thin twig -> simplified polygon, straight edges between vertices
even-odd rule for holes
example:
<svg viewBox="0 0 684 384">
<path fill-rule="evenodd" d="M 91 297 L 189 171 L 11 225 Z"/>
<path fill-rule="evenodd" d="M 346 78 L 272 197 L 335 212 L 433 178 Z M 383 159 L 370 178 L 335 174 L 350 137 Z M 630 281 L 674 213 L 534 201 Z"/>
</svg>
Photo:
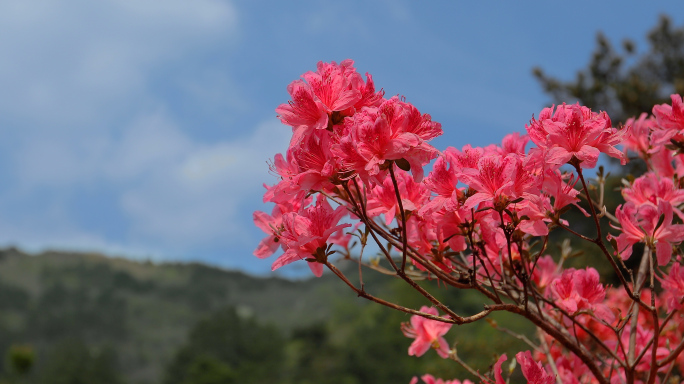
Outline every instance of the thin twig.
<svg viewBox="0 0 684 384">
<path fill-rule="evenodd" d="M 405 270 L 407 255 L 407 224 L 405 214 L 401 197 L 397 181 L 394 172 L 394 162 L 391 162 L 389 169 L 394 188 L 401 216 L 402 224 L 402 240 L 403 244 L 402 253 L 402 259 L 401 270 L 404 271 Z"/>
<path fill-rule="evenodd" d="M 544 336 L 543 331 L 539 328 L 537 328 L 538 337 L 540 340 L 542 350 L 546 356 L 552 370 L 555 375 L 555 379 L 557 384 L 563 384 L 558 371 L 557 367 L 553 358 L 551 355 L 550 350 Z"/>
</svg>

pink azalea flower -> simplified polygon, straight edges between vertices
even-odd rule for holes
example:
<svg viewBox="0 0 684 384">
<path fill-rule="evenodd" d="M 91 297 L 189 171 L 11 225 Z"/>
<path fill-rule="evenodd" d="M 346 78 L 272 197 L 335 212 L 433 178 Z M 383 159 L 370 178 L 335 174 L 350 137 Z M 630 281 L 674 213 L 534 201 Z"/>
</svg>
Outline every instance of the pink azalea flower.
<svg viewBox="0 0 684 384">
<path fill-rule="evenodd" d="M 578 303 L 577 307 L 581 310 L 588 309 L 594 312 L 596 316 L 611 323 L 613 319 L 613 314 L 603 303 L 605 296 L 605 288 L 600 282 L 599 275 L 596 269 L 587 266 L 587 268 L 578 270 L 573 273 L 574 288 L 578 295 Z"/>
<path fill-rule="evenodd" d="M 453 165 L 457 173 L 461 169 L 470 168 L 477 169 L 479 160 L 484 154 L 484 149 L 479 147 L 473 147 L 469 144 L 466 144 L 460 151 L 452 147 L 449 147 L 444 151 L 445 155 L 451 157 L 450 161 Z"/>
<path fill-rule="evenodd" d="M 584 375 L 591 374 L 587 367 L 578 356 L 571 354 L 568 356 L 562 355 L 554 360 L 560 377 L 563 384 L 580 384 L 589 382 Z"/>
<path fill-rule="evenodd" d="M 345 60 L 338 64 L 334 62 L 328 63 L 318 62 L 316 72 L 309 71 L 302 76 L 304 80 L 296 80 L 289 84 L 287 90 L 291 97 L 291 101 L 286 104 L 281 104 L 276 110 L 281 121 L 285 124 L 292 126 L 296 137 L 302 136 L 313 130 L 329 128 L 342 122 L 343 117 L 354 113 L 355 108 L 360 108 L 364 106 L 376 106 L 381 102 L 384 92 L 376 92 L 371 76 L 367 75 L 367 82 L 364 82 L 353 66 L 353 60 Z"/>
<path fill-rule="evenodd" d="M 573 275 L 574 269 L 569 269 L 564 271 L 562 275 L 551 283 L 550 288 L 551 295 L 555 299 L 555 303 L 561 308 L 571 314 L 577 312 L 578 308 L 578 295 L 574 288 Z"/>
<path fill-rule="evenodd" d="M 433 198 L 420 209 L 419 214 L 424 215 L 439 210 L 443 207 L 449 210 L 454 210 L 458 208 L 459 204 L 459 197 L 463 196 L 463 191 L 457 187 L 458 181 L 457 172 L 454 166 L 450 161 L 450 157 L 444 156 L 439 156 L 435 162 L 432 170 L 424 180 L 424 184 L 428 189 L 436 194 Z M 448 168 L 448 164 L 451 164 Z"/>
<path fill-rule="evenodd" d="M 631 127 L 631 135 L 626 135 L 622 143 L 625 155 L 629 151 L 633 152 L 645 159 L 652 150 L 652 147 L 650 137 L 651 137 L 651 133 L 656 127 L 656 120 L 651 116 L 649 117 L 647 113 L 642 113 L 638 119 L 630 118 L 625 122 L 625 125 Z"/>
<path fill-rule="evenodd" d="M 527 194 L 540 195 L 541 181 L 543 180 L 538 176 L 535 165 L 531 160 L 531 158 L 521 155 L 515 154 L 510 154 L 506 156 L 514 156 L 516 159 L 512 174 L 509 177 L 514 181 L 511 189 L 512 197 L 516 198 L 523 197 Z"/>
<path fill-rule="evenodd" d="M 660 266 L 664 266 L 670 261 L 672 253 L 672 245 L 684 241 L 684 224 L 672 224 L 673 210 L 672 205 L 664 201 L 659 201 L 657 208 L 652 205 L 642 205 L 638 207 L 632 202 L 628 202 L 616 210 L 616 217 L 620 223 L 622 233 L 617 237 L 608 234 L 608 239 L 616 239 L 619 253 L 624 261 L 631 256 L 633 244 L 643 242 L 656 251 L 657 262 Z M 664 216 L 662 222 L 658 225 L 662 215 Z"/>
<path fill-rule="evenodd" d="M 519 155 L 511 154 L 504 157 L 497 154 L 491 154 L 480 158 L 476 169 L 469 168 L 463 169 L 461 179 L 476 193 L 468 198 L 464 204 L 465 208 L 472 208 L 483 202 L 491 201 L 498 210 L 497 204 L 503 204 L 518 197 L 522 197 L 524 192 L 536 192 L 537 183 L 536 178 L 526 171 Z"/>
<path fill-rule="evenodd" d="M 285 244 L 287 248 L 284 254 L 277 258 L 272 266 L 272 271 L 298 260 L 305 260 L 309 262 L 309 266 L 314 274 L 319 278 L 322 274 L 322 264 L 318 262 L 319 252 L 324 252 L 327 247 L 327 241 L 332 234 L 344 228 L 352 226 L 349 224 L 336 225 L 342 217 L 346 215 L 347 211 L 345 207 L 340 206 L 333 210 L 325 198 L 320 195 L 315 205 L 307 207 L 299 213 L 292 212 L 282 215 L 282 230 L 280 238 Z"/>
<path fill-rule="evenodd" d="M 376 93 L 374 83 L 370 74 L 366 73 L 366 82 L 364 83 L 360 75 L 355 76 L 351 79 L 352 87 L 359 90 L 362 96 L 360 100 L 355 103 L 354 108 L 356 111 L 360 110 L 364 107 L 378 107 L 383 101 L 384 91 L 382 90 Z"/>
<path fill-rule="evenodd" d="M 676 187 L 671 178 L 659 178 L 654 172 L 648 172 L 635 180 L 630 187 L 622 189 L 622 194 L 626 202 L 632 202 L 637 206 L 648 204 L 657 207 L 660 201 L 665 201 L 671 205 L 680 218 L 684 218 L 684 214 L 676 207 L 684 202 L 684 191 Z"/>
<path fill-rule="evenodd" d="M 610 323 L 614 318 L 613 314 L 603 303 L 605 296 L 605 290 L 603 286 L 600 282 L 598 272 L 593 268 L 588 267 L 584 270 L 576 270 L 572 268 L 566 270 L 550 284 L 549 289 L 551 295 L 557 305 L 572 315 L 580 311 L 590 311 L 598 318 Z"/>
<path fill-rule="evenodd" d="M 543 185 L 543 191 L 554 199 L 553 206 L 554 212 L 559 212 L 565 207 L 571 204 L 576 206 L 587 218 L 589 215 L 582 207 L 577 204 L 580 200 L 576 197 L 580 192 L 574 188 L 579 178 L 575 179 L 573 174 L 569 173 L 563 174 L 558 170 L 547 169 L 544 174 Z"/>
<path fill-rule="evenodd" d="M 381 185 L 377 185 L 373 187 L 368 198 L 367 207 L 367 214 L 372 217 L 384 214 L 385 218 L 385 223 L 389 226 L 395 216 L 399 211 L 395 190 L 391 177 L 387 176 Z M 417 183 L 404 171 L 395 172 L 404 210 L 409 211 L 417 211 L 424 203 L 428 198 L 429 192 L 423 184 Z"/>
<path fill-rule="evenodd" d="M 271 172 L 281 177 L 281 181 L 273 187 L 268 188 L 263 198 L 263 202 L 285 203 L 293 199 L 295 195 L 301 195 L 301 189 L 294 179 L 299 173 L 299 168 L 292 154 L 289 150 L 287 158 L 280 154 L 276 154 L 270 167 Z"/>
<path fill-rule="evenodd" d="M 337 177 L 337 169 L 334 157 L 330 151 L 331 142 L 331 138 L 327 131 L 320 131 L 324 133 L 319 135 L 315 134 L 310 135 L 295 145 L 291 145 L 290 150 L 291 154 L 294 158 L 298 167 L 298 173 L 292 181 L 297 184 L 301 190 L 308 192 L 311 190 L 323 190 L 324 188 L 332 186 L 331 182 Z"/>
<path fill-rule="evenodd" d="M 477 169 L 467 168 L 463 170 L 462 180 L 476 193 L 469 197 L 466 201 L 464 205 L 468 209 L 476 207 L 480 202 L 499 200 L 507 200 L 511 193 L 514 182 L 510 177 L 513 173 L 515 166 L 516 157 L 514 155 L 503 157 L 499 155 L 491 155 L 480 158 L 477 164 Z"/>
<path fill-rule="evenodd" d="M 328 63 L 318 62 L 316 72 L 309 71 L 302 76 L 309 85 L 317 99 L 323 104 L 327 112 L 339 111 L 343 111 L 351 107 L 363 97 L 358 89 L 352 88 L 352 78 L 357 74 L 352 60 L 344 60 L 339 65 L 334 62 Z"/>
<path fill-rule="evenodd" d="M 491 263 L 493 267 L 503 273 L 504 266 L 499 262 L 502 258 L 507 264 L 508 260 L 508 250 L 506 238 L 501 227 L 500 219 L 498 213 L 491 210 L 479 212 L 480 216 L 475 216 L 476 220 L 479 224 L 479 236 L 485 247 L 487 260 Z M 520 255 L 517 249 L 517 244 L 513 244 L 511 257 L 514 259 Z M 499 255 L 503 256 L 501 259 Z"/>
<path fill-rule="evenodd" d="M 626 164 L 627 158 L 622 152 L 614 147 L 622 141 L 628 129 L 617 130 L 611 127 L 611 122 L 606 112 L 596 113 L 587 108 L 578 104 L 572 105 L 563 104 L 556 107 L 555 112 L 553 108 L 546 108 L 541 111 L 538 120 L 534 119 L 526 127 L 531 140 L 546 151 L 546 160 L 550 163 L 558 166 L 568 163 L 573 157 L 579 160 L 581 168 L 591 168 L 595 167 L 600 151 L 612 157 L 620 159 L 622 165 Z"/>
<path fill-rule="evenodd" d="M 673 151 L 668 149 L 664 146 L 657 146 L 650 155 L 650 160 L 654 173 L 663 178 L 673 178 L 675 174 L 684 174 L 684 168 L 681 161 L 683 155 L 673 155 Z M 673 167 L 673 156 L 676 166 L 677 167 Z"/>
<path fill-rule="evenodd" d="M 550 255 L 545 255 L 537 260 L 535 268 L 532 274 L 532 279 L 539 288 L 544 289 L 558 276 L 557 266 L 553 259 Z"/>
<path fill-rule="evenodd" d="M 551 221 L 548 217 L 548 213 L 551 212 L 551 205 L 548 197 L 543 195 L 537 195 L 525 193 L 523 196 L 525 200 L 515 205 L 519 217 L 526 217 L 526 219 L 522 220 L 518 228 L 525 233 L 535 236 L 543 236 L 548 235 L 549 231 L 546 223 Z"/>
<path fill-rule="evenodd" d="M 502 354 L 494 365 L 493 367 L 493 371 L 495 379 L 495 384 L 506 384 L 506 383 L 502 376 L 502 365 L 507 359 L 507 358 L 506 354 Z"/>
<path fill-rule="evenodd" d="M 276 110 L 278 116 L 282 122 L 295 128 L 304 126 L 313 129 L 323 129 L 327 128 L 328 122 L 328 115 L 324 104 L 316 100 L 312 90 L 303 80 L 296 80 L 288 85 L 287 90 L 290 95 L 292 100 L 287 104 L 281 104 Z"/>
<path fill-rule="evenodd" d="M 674 162 L 674 171 L 669 175 L 665 176 L 673 177 L 675 172 L 678 175 L 684 175 L 684 154 L 673 154 L 673 151 L 663 151 L 670 155 L 670 160 Z M 662 173 L 658 170 L 658 175 L 663 175 L 663 173 Z"/>
<path fill-rule="evenodd" d="M 280 240 L 280 233 L 282 230 L 282 214 L 280 205 L 273 208 L 271 216 L 261 211 L 255 211 L 253 214 L 253 218 L 255 225 L 269 235 L 260 242 L 253 254 L 259 258 L 266 258 L 276 252 L 281 245 L 285 245 Z"/>
<path fill-rule="evenodd" d="M 520 352 L 516 355 L 516 359 L 520 365 L 524 376 L 528 380 L 528 384 L 555 384 L 555 377 L 551 374 L 545 371 L 541 363 L 535 362 L 532 358 L 530 351 L 526 351 L 524 352 Z"/>
<path fill-rule="evenodd" d="M 440 124 L 432 121 L 429 115 L 420 113 L 413 105 L 400 101 L 397 96 L 385 101 L 378 108 L 364 108 L 350 117 L 345 119 L 342 136 L 338 145 L 333 146 L 332 151 L 340 160 L 345 168 L 358 174 L 365 182 L 372 178 L 379 183 L 384 173 L 383 168 L 387 160 L 396 160 L 405 159 L 410 165 L 411 171 L 416 181 L 422 180 L 424 167 L 440 153 L 426 142 L 442 133 Z"/>
<path fill-rule="evenodd" d="M 684 268 L 681 268 L 679 263 L 674 263 L 668 275 L 661 279 L 660 279 L 662 288 L 663 286 L 665 300 L 670 311 L 681 309 L 682 307 L 681 301 L 684 296 Z"/>
<path fill-rule="evenodd" d="M 635 355 L 640 355 L 643 351 L 643 357 L 636 366 L 636 370 L 639 372 L 647 372 L 651 369 L 652 353 L 652 346 L 647 346 L 649 341 L 653 336 L 653 331 L 644 327 L 645 323 L 641 321 L 637 323 L 636 334 Z M 616 351 L 619 351 L 620 355 L 624 355 L 623 351 L 629 350 L 630 342 L 630 332 L 622 332 L 620 342 L 622 344 L 622 348 L 616 348 L 616 342 L 608 343 L 606 344 L 611 348 L 615 348 Z M 665 337 L 661 337 L 657 348 L 656 349 L 656 357 L 658 361 L 668 356 L 670 351 L 667 347 L 668 342 Z M 666 369 L 660 368 L 661 372 Z"/>
<path fill-rule="evenodd" d="M 308 84 L 301 80 L 295 80 L 287 86 L 287 91 L 292 99 L 288 104 L 282 104 L 275 110 L 282 123 L 291 126 L 296 129 L 300 127 L 306 127 L 312 129 L 324 129 L 328 127 L 328 114 L 324 105 L 316 99 L 311 88 Z"/>
<path fill-rule="evenodd" d="M 276 154 L 270 171 L 280 176 L 281 180 L 276 186 L 265 195 L 265 200 L 278 203 L 302 192 L 329 190 L 333 186 L 332 182 L 339 177 L 334 157 L 330 151 L 330 136 L 326 130 L 324 134 L 318 135 L 316 133 L 303 137 L 302 141 L 292 143 L 287 153 L 287 159 L 281 154 Z"/>
<path fill-rule="evenodd" d="M 525 155 L 525 146 L 529 140 L 529 136 L 525 135 L 521 135 L 517 132 L 510 134 L 506 135 L 502 141 L 502 145 L 498 150 L 499 153 L 504 156 L 511 153 L 519 155 Z"/>
<path fill-rule="evenodd" d="M 384 179 L 382 184 L 375 185 L 371 190 L 368 197 L 366 209 L 369 217 L 384 215 L 386 225 L 389 226 L 394 219 L 395 215 L 398 211 L 397 198 L 391 178 L 389 176 Z M 412 203 L 402 200 L 402 203 L 407 210 L 407 202 L 409 207 L 413 207 Z"/>
<path fill-rule="evenodd" d="M 281 245 L 285 251 L 287 247 L 280 239 L 283 228 L 283 215 L 294 212 L 299 212 L 301 207 L 310 203 L 312 199 L 301 199 L 285 200 L 281 203 L 276 205 L 273 209 L 271 215 L 261 211 L 256 211 L 252 214 L 255 225 L 269 235 L 261 241 L 253 254 L 260 258 L 265 258 L 271 256 Z"/>
<path fill-rule="evenodd" d="M 451 250 L 458 252 L 466 250 L 467 246 L 463 230 L 461 226 L 464 222 L 464 217 L 471 216 L 470 211 L 464 211 L 460 209 L 450 210 L 452 209 L 443 209 L 432 214 L 432 216 L 437 228 L 437 233 L 441 243 L 443 244 L 445 239 Z"/>
<path fill-rule="evenodd" d="M 448 344 L 443 337 L 449 330 L 453 324 L 451 324 L 425 318 L 417 315 L 413 315 L 410 320 L 410 324 L 406 323 L 402 324 L 402 331 L 408 337 L 415 338 L 408 351 L 409 355 L 420 357 L 431 348 L 435 349 L 440 356 L 444 358 L 448 358 L 449 350 Z M 438 312 L 436 308 L 424 306 L 419 311 L 438 316 Z"/>
<path fill-rule="evenodd" d="M 412 215 L 408 221 L 407 219 L 407 236 L 408 244 L 429 258 L 434 247 L 434 243 L 437 239 L 437 230 L 435 222 L 433 221 L 431 217 L 425 217 L 423 218 L 418 215 Z M 418 263 L 413 263 L 420 269 L 424 268 Z"/>
<path fill-rule="evenodd" d="M 662 136 L 659 142 L 661 143 L 666 142 L 671 138 L 680 141 L 684 138 L 681 131 L 684 130 L 684 103 L 681 96 L 676 94 L 671 94 L 672 106 L 665 104 L 654 106 L 652 111 L 654 116 L 656 117 L 658 127 L 663 131 Z"/>
</svg>

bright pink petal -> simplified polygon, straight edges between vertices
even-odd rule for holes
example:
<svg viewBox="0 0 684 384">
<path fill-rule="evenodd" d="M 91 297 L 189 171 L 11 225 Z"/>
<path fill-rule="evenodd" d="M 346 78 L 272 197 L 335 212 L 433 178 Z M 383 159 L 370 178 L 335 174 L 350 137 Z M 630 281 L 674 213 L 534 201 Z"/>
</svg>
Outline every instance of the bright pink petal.
<svg viewBox="0 0 684 384">
<path fill-rule="evenodd" d="M 659 266 L 664 266 L 668 264 L 671 259 L 672 255 L 672 246 L 670 243 L 663 241 L 664 242 L 659 242 L 655 245 L 656 247 L 656 256 Z"/>
<path fill-rule="evenodd" d="M 410 346 L 408 352 L 409 355 L 419 357 L 426 353 L 431 347 L 431 342 L 418 338 L 416 338 Z"/>
<path fill-rule="evenodd" d="M 494 365 L 493 370 L 495 378 L 495 384 L 505 384 L 505 381 L 502 376 L 502 367 L 503 362 L 507 360 L 507 355 L 503 354 Z"/>
<path fill-rule="evenodd" d="M 313 274 L 317 277 L 321 277 L 323 272 L 323 264 L 316 262 L 308 262 L 309 267 Z"/>
<path fill-rule="evenodd" d="M 272 255 L 277 250 L 281 243 L 275 241 L 275 236 L 270 236 L 261 240 L 261 241 L 256 249 L 253 253 L 256 257 L 261 258 L 266 258 Z"/>
<path fill-rule="evenodd" d="M 277 258 L 272 265 L 272 272 L 279 268 L 286 265 L 291 263 L 302 259 L 300 255 L 292 249 L 288 249 L 285 253 Z"/>
<path fill-rule="evenodd" d="M 532 359 L 530 351 L 526 351 L 524 352 L 520 352 L 516 355 L 516 359 L 521 366 L 522 373 L 528 381 L 528 384 L 555 384 L 555 377 L 545 371 L 540 363 L 536 362 Z"/>
</svg>

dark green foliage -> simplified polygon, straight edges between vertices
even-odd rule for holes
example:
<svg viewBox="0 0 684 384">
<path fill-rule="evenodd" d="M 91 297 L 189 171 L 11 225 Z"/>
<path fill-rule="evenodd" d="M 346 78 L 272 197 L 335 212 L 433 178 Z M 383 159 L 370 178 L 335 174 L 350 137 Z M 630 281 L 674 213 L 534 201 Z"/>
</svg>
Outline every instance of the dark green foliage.
<svg viewBox="0 0 684 384">
<path fill-rule="evenodd" d="M 338 384 L 408 382 L 412 376 L 420 372 L 421 361 L 406 354 L 410 340 L 403 336 L 399 328 L 400 322 L 405 319 L 401 313 L 373 305 L 360 307 L 349 304 L 348 308 L 340 310 L 330 322 L 296 330 L 293 334 L 288 347 L 288 379 L 285 383 L 323 383 Z"/>
<path fill-rule="evenodd" d="M 374 383 L 408 382 L 412 376 L 433 372 L 446 378 L 469 378 L 455 363 L 441 359 L 431 350 L 422 358 L 408 357 L 407 350 L 412 341 L 401 333 L 400 323 L 410 320 L 408 315 L 360 299 L 333 275 L 296 282 L 274 278 L 264 279 L 196 264 L 151 264 L 91 255 L 58 253 L 30 256 L 16 252 L 8 255 L 0 251 L 0 295 L 17 297 L 12 310 L 0 311 L 0 352 L 5 356 L 12 345 L 31 345 L 36 357 L 26 381 L 40 383 L 54 376 L 53 382 L 102 382 L 203 384 L 218 383 Z M 483 323 L 453 328 L 446 339 L 458 342 L 459 355 L 484 372 L 495 360 L 494 351 L 507 350 L 510 355 L 525 347 Z M 419 308 L 428 302 L 399 280 L 371 271 L 364 271 L 365 288 L 381 297 Z M 476 294 L 438 288 L 435 281 L 424 281 L 439 298 L 466 315 L 481 311 L 482 303 Z M 358 281 L 355 264 L 342 262 L 341 266 L 353 281 Z M 12 374 L 4 364 L 0 369 L 0 380 L 10 380 Z M 520 330 L 517 318 L 499 321 Z M 104 379 L 106 372 L 113 373 L 109 382 Z M 193 303 L 202 298 L 202 304 Z"/>
<path fill-rule="evenodd" d="M 9 373 L 15 377 L 21 377 L 27 375 L 33 366 L 35 359 L 35 355 L 32 347 L 25 345 L 12 345 L 8 351 L 6 359 Z"/>
<path fill-rule="evenodd" d="M 654 104 L 670 103 L 669 95 L 673 93 L 684 94 L 684 26 L 677 28 L 673 27 L 670 19 L 662 15 L 659 22 L 648 34 L 648 51 L 638 52 L 636 44 L 629 40 L 625 40 L 620 51 L 616 50 L 608 39 L 601 32 L 597 36 L 597 46 L 586 69 L 579 70 L 574 80 L 566 82 L 547 76 L 541 68 L 535 68 L 533 72 L 546 92 L 551 95 L 556 103 L 571 103 L 577 101 L 595 110 L 606 110 L 614 123 L 621 122 L 632 116 L 638 116 L 643 112 L 650 112 Z"/>
<path fill-rule="evenodd" d="M 97 255 L 49 252 L 32 257 L 12 249 L 0 252 L 0 298 L 5 298 L 4 310 L 0 311 L 0 352 L 4 355 L 12 344 L 29 344 L 34 346 L 37 356 L 35 371 L 43 371 L 50 348 L 64 340 L 77 338 L 95 349 L 107 343 L 118 351 L 120 368 L 127 381 L 135 384 L 159 382 L 166 366 L 186 339 L 189 329 L 201 319 L 222 308 L 235 307 L 239 313 L 252 314 L 263 323 L 274 324 L 283 335 L 295 326 L 304 327 L 329 317 L 332 310 L 331 297 L 339 294 L 338 280 L 329 276 L 296 282 L 275 278 L 256 278 L 240 273 L 197 264 L 157 264 L 110 258 Z M 0 377 L 7 374 L 5 365 L 0 363 Z M 344 291 L 347 299 L 355 297 L 350 292 Z"/>
<path fill-rule="evenodd" d="M 474 378 L 453 361 L 443 359 L 431 350 L 419 358 L 408 356 L 408 349 L 413 340 L 404 336 L 400 329 L 400 323 L 409 321 L 410 315 L 365 301 L 337 300 L 334 315 L 326 322 L 295 330 L 287 346 L 287 379 L 284 383 L 315 383 L 338 384 L 373 383 L 407 383 L 414 376 L 419 376 L 427 372 L 443 378 Z M 505 335 L 485 322 L 453 327 L 445 338 L 456 345 L 460 356 L 473 366 L 485 372 L 501 353 L 513 354 L 528 347 L 518 340 Z M 364 280 L 371 289 L 385 298 L 415 308 L 428 304 L 424 298 L 416 293 L 402 281 L 391 279 L 368 270 L 364 275 Z M 464 314 L 471 314 L 482 309 L 482 299 L 476 292 L 451 289 L 438 289 L 436 281 L 427 281 L 422 283 L 446 304 Z M 494 317 L 509 328 L 519 332 L 531 332 L 532 328 L 524 319 L 504 314 Z"/>
<path fill-rule="evenodd" d="M 220 361 L 216 358 L 209 355 L 199 355 L 190 361 L 184 374 L 181 384 L 224 384 L 239 383 L 239 378 L 237 373 L 226 364 Z"/>
<path fill-rule="evenodd" d="M 47 356 L 45 365 L 38 380 L 42 384 L 118 384 L 124 382 L 117 366 L 118 355 L 112 348 L 107 348 L 97 351 L 77 339 L 63 341 L 55 345 Z"/>
<path fill-rule="evenodd" d="M 188 285 L 163 287 L 160 293 L 164 298 L 171 300 L 182 300 L 188 305 L 194 309 L 200 311 L 210 311 L 220 306 L 225 302 L 227 293 L 225 289 L 225 272 L 211 267 L 196 264 L 189 267 Z"/>
<path fill-rule="evenodd" d="M 30 338 L 36 341 L 56 341 L 65 338 L 80 338 L 86 340 L 96 341 L 125 338 L 127 334 L 126 322 L 127 318 L 127 303 L 111 287 L 107 290 L 94 286 L 90 290 L 78 289 L 69 289 L 61 283 L 56 283 L 43 291 L 29 317 L 28 327 L 31 331 Z"/>
<path fill-rule="evenodd" d="M 29 301 L 29 294 L 25 291 L 21 289 L 14 286 L 8 285 L 0 282 L 0 311 L 15 310 L 25 310 Z"/>
<path fill-rule="evenodd" d="M 276 328 L 259 325 L 254 319 L 241 319 L 233 308 L 228 308 L 217 312 L 196 325 L 190 333 L 188 342 L 179 350 L 169 366 L 164 380 L 165 384 L 206 384 L 228 380 L 224 382 L 256 383 L 273 382 L 279 378 L 283 357 L 283 340 Z"/>
</svg>

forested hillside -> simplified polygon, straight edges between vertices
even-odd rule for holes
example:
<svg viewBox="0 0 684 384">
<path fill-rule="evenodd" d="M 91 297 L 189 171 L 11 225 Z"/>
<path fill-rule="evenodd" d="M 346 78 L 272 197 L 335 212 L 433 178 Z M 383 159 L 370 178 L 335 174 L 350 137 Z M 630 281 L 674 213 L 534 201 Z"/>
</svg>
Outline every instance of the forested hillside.
<svg viewBox="0 0 684 384">
<path fill-rule="evenodd" d="M 402 335 L 399 325 L 408 316 L 366 302 L 358 298 L 333 276 L 294 281 L 277 278 L 260 278 L 199 264 L 140 262 L 94 254 L 55 252 L 29 255 L 12 248 L 0 251 L 0 347 L 6 362 L 0 369 L 1 383 L 164 383 L 173 384 L 274 382 L 279 383 L 384 383 L 405 382 L 427 370 L 446 375 L 463 375 L 454 362 L 444 361 L 431 352 L 429 358 L 414 359 L 406 354 L 411 340 Z M 452 329 L 449 341 L 458 340 L 459 355 L 485 370 L 493 360 L 493 349 L 516 351 L 516 340 L 500 334 L 485 323 Z M 423 302 L 397 280 L 379 279 L 372 271 L 363 274 L 367 288 L 382 296 L 418 306 Z M 453 291 L 441 291 L 451 305 L 475 311 L 479 308 L 476 300 Z"/>
</svg>

